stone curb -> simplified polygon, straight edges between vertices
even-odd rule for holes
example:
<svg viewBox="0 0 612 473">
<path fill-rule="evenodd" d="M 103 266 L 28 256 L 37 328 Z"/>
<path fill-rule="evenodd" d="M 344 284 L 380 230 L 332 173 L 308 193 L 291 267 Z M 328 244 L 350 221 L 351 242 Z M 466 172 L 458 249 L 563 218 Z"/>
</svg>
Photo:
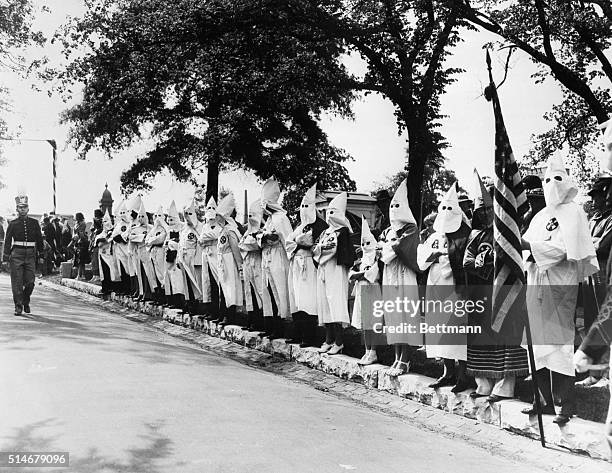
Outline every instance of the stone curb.
<svg viewBox="0 0 612 473">
<path fill-rule="evenodd" d="M 449 386 L 436 390 L 427 387 L 434 379 L 414 372 L 397 377 L 389 377 L 386 373 L 387 366 L 376 364 L 364 367 L 357 364 L 358 359 L 344 355 L 329 356 L 320 354 L 313 348 L 301 348 L 297 345 L 285 343 L 284 339 L 270 340 L 232 325 L 221 327 L 202 318 L 181 314 L 179 310 L 159 307 L 149 302 L 137 302 L 128 297 L 113 294 L 109 299 L 144 316 L 131 315 L 130 319 L 146 322 L 151 317 L 172 323 L 176 327 L 164 327 L 166 333 L 182 336 L 198 331 L 219 339 L 219 347 L 234 352 L 228 342 L 254 349 L 265 354 L 261 362 L 273 358 L 295 362 L 337 377 L 352 381 L 367 388 L 373 394 L 380 391 L 397 395 L 400 399 L 407 399 L 451 413 L 535 439 L 539 439 L 537 418 L 524 415 L 520 410 L 530 405 L 517 400 L 508 400 L 493 404 L 489 403 L 483 398 L 473 399 L 466 393 L 452 394 Z M 604 425 L 575 417 L 565 426 L 560 427 L 552 423 L 552 415 L 544 415 L 544 426 L 547 443 L 599 459 L 609 459 L 609 451 L 604 435 Z M 61 279 L 61 285 L 101 298 L 101 288 L 93 284 L 72 279 Z"/>
</svg>

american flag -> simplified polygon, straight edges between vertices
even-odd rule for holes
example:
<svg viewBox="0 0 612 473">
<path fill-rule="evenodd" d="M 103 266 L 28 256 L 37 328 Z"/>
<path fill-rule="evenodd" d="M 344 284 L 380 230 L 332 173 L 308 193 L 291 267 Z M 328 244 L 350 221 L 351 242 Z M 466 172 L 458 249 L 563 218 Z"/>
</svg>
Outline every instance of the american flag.
<svg viewBox="0 0 612 473">
<path fill-rule="evenodd" d="M 527 209 L 528 204 L 520 172 L 514 157 L 504 123 L 496 88 L 492 77 L 490 56 L 487 50 L 487 64 L 489 72 L 490 84 L 485 91 L 486 98 L 492 102 L 495 120 L 495 181 L 494 204 L 494 276 L 493 299 L 492 328 L 498 333 L 508 317 L 512 318 L 513 332 L 522 332 L 525 307 L 524 288 L 526 281 L 522 259 L 520 225 L 520 218 Z"/>
</svg>

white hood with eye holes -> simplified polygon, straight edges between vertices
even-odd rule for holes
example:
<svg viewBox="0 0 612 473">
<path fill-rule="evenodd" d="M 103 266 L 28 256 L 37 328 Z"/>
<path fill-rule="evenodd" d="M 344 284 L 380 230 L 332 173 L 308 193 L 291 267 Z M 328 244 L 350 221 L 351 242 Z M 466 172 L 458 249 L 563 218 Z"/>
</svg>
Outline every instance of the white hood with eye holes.
<svg viewBox="0 0 612 473">
<path fill-rule="evenodd" d="M 567 173 L 562 158 L 558 155 L 553 155 L 549 160 L 547 170 L 544 177 L 544 182 L 543 186 L 545 199 L 547 205 L 553 207 L 562 204 L 572 202 L 575 197 L 579 192 L 572 178 Z"/>
<path fill-rule="evenodd" d="M 390 204 L 389 211 L 389 217 L 391 226 L 393 230 L 399 230 L 409 223 L 416 224 L 416 221 L 410 208 L 407 193 L 407 180 L 405 179 L 399 185 Z"/>
<path fill-rule="evenodd" d="M 456 232 L 460 227 L 463 220 L 463 213 L 459 205 L 456 183 L 453 183 L 441 201 L 438 207 L 438 214 L 433 224 L 434 231 L 445 234 Z"/>
</svg>

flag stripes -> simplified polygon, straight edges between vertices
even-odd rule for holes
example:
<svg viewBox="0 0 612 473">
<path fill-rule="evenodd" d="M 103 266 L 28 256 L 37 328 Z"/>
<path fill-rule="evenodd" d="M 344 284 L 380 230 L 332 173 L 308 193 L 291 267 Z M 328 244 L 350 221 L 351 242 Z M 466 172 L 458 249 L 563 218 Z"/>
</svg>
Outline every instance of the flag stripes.
<svg viewBox="0 0 612 473">
<path fill-rule="evenodd" d="M 499 333 L 507 317 L 512 313 L 514 307 L 521 311 L 524 306 L 521 292 L 526 282 L 522 261 L 521 240 L 519 221 L 521 216 L 527 208 L 527 199 L 518 165 L 515 160 L 504 123 L 496 88 L 489 68 L 490 84 L 487 88 L 488 99 L 492 100 L 495 120 L 495 181 L 494 204 L 494 276 L 493 299 L 492 328 Z M 487 61 L 490 66 L 490 58 L 487 51 Z M 518 322 L 518 313 L 516 318 L 514 322 Z"/>
</svg>

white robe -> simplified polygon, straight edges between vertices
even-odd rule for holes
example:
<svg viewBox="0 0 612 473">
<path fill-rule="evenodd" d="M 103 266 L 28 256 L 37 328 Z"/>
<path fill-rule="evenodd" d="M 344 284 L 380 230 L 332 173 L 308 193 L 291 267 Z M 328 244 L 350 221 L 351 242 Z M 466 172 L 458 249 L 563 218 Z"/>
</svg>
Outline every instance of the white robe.
<svg viewBox="0 0 612 473">
<path fill-rule="evenodd" d="M 139 294 L 144 296 L 144 285 L 143 281 L 146 276 L 148 279 L 147 270 L 147 259 L 150 266 L 150 260 L 147 248 L 145 244 L 145 239 L 150 229 L 150 225 L 146 224 L 144 225 L 136 225 L 132 227 L 130 234 L 130 242 L 129 246 L 132 254 L 132 263 L 137 277 L 139 288 Z M 155 288 L 155 284 L 150 285 L 151 290 Z M 144 266 L 145 270 L 143 275 L 142 267 Z"/>
<path fill-rule="evenodd" d="M 291 232 L 291 226 L 284 210 L 273 213 L 267 220 L 262 232 L 258 237 L 258 241 L 262 250 L 263 315 L 267 317 L 273 317 L 271 296 L 268 287 L 270 288 L 278 309 L 278 315 L 284 319 L 290 319 L 291 315 L 289 302 L 288 283 L 289 263 L 286 251 L 284 246 L 286 238 Z M 274 241 L 268 240 L 264 242 L 264 235 L 270 235 L 275 234 L 278 238 Z"/>
<path fill-rule="evenodd" d="M 163 246 L 167 236 L 167 232 L 163 227 L 154 227 L 147 237 L 146 242 L 149 249 L 149 257 L 153 271 L 154 277 L 156 280 L 163 284 L 166 269 L 165 254 L 165 250 Z M 153 288 L 156 286 L 150 286 Z"/>
<path fill-rule="evenodd" d="M 137 251 L 137 244 L 131 241 L 131 235 L 133 230 L 137 225 L 137 221 L 132 221 L 129 225 L 130 230 L 129 231 L 127 248 L 128 260 L 128 272 L 131 277 L 138 276 L 139 269 L 139 265 L 137 263 L 138 256 Z"/>
<path fill-rule="evenodd" d="M 193 296 L 195 300 L 202 300 L 202 265 L 195 262 L 201 262 L 201 253 L 199 249 L 199 245 L 198 240 L 200 236 L 201 226 L 199 222 L 195 227 L 185 224 L 180 235 L 178 257 L 179 264 L 185 273 L 186 279 L 189 282 L 193 292 Z M 185 291 L 185 296 L 189 297 L 189 291 Z"/>
<path fill-rule="evenodd" d="M 96 243 L 98 247 L 98 256 L 100 263 L 100 268 L 102 260 L 108 267 L 110 276 L 110 282 L 117 282 L 121 280 L 121 273 L 118 265 L 118 261 L 113 254 L 112 247 L 111 232 L 103 232 L 102 234 L 98 235 Z M 104 281 L 104 272 L 100 269 L 100 276 Z"/>
<path fill-rule="evenodd" d="M 131 225 L 130 223 L 120 219 L 116 224 L 112 234 L 113 239 L 118 236 L 122 238 L 124 242 L 113 241 L 112 247 L 114 256 L 120 274 L 121 274 L 121 266 L 127 275 L 130 275 L 130 271 L 128 247 L 128 243 L 127 243 Z"/>
<path fill-rule="evenodd" d="M 250 312 L 255 309 L 255 305 L 260 309 L 263 308 L 263 289 L 261 249 L 257 241 L 257 234 L 245 234 L 239 244 L 243 260 L 244 295 L 245 299 L 246 310 Z M 255 293 L 255 304 L 253 300 L 252 293 Z M 268 313 L 273 309 L 269 306 Z M 267 301 L 271 304 L 269 297 Z"/>
<path fill-rule="evenodd" d="M 533 347 L 536 370 L 543 368 L 569 376 L 575 376 L 573 361 L 575 324 L 574 320 L 578 291 L 576 262 L 567 260 L 565 247 L 560 228 L 551 223 L 552 216 L 547 207 L 534 216 L 523 238 L 531 243 L 531 254 L 535 261 L 524 261 L 527 274 L 527 308 L 534 345 Z M 545 344 L 538 334 L 546 334 L 546 340 L 556 343 Z"/>
<path fill-rule="evenodd" d="M 178 253 L 174 262 L 170 263 L 166 259 L 168 251 L 179 251 L 179 243 L 170 237 L 172 233 L 176 233 L 180 234 L 182 227 L 181 223 L 169 227 L 165 243 L 164 244 L 164 256 L 166 268 L 165 269 L 164 286 L 165 296 L 178 295 L 183 295 L 188 294 L 186 285 L 187 283 L 185 273 L 177 264 L 179 260 Z"/>
<path fill-rule="evenodd" d="M 233 225 L 228 224 L 223 227 L 219 236 L 217 246 L 218 276 L 219 284 L 223 293 L 226 307 L 239 306 L 243 306 L 243 291 L 241 278 L 239 269 L 242 264 L 242 257 L 238 246 L 238 242 L 240 237 L 239 232 Z"/>
<path fill-rule="evenodd" d="M 397 297 L 413 300 L 418 300 L 419 296 L 416 273 L 398 258 L 393 247 L 398 241 L 398 232 L 390 227 L 382 233 L 379 241 L 382 245 L 381 260 L 384 264 L 382 279 L 382 294 L 384 300 L 393 300 Z M 423 344 L 423 337 L 419 333 L 411 334 L 401 334 L 387 333 L 387 344 L 406 344 L 414 346 L 419 346 Z M 412 318 L 405 312 L 398 313 L 385 313 L 384 318 L 385 326 L 400 326 L 404 323 L 419 325 L 420 319 L 418 315 Z"/>
<path fill-rule="evenodd" d="M 328 227 L 321 235 L 314 251 L 314 259 L 318 262 L 317 273 L 317 312 L 319 325 L 330 323 L 341 323 L 344 327 L 350 324 L 348 309 L 348 274 L 349 270 L 346 266 L 337 264 L 338 232 L 332 227 Z"/>
<path fill-rule="evenodd" d="M 299 225 L 294 231 L 290 233 L 286 240 L 285 245 L 288 255 L 290 255 L 290 264 L 288 280 L 288 286 L 290 299 L 290 309 L 291 313 L 302 311 L 314 316 L 317 312 L 317 270 L 314 264 L 312 248 L 315 244 L 312 240 L 312 229 L 306 232 L 303 231 L 304 225 Z M 309 250 L 304 247 L 310 246 Z"/>
<path fill-rule="evenodd" d="M 372 261 L 362 261 L 359 266 L 359 273 L 363 273 L 356 282 L 353 289 L 354 302 L 351 320 L 351 325 L 357 329 L 373 330 L 373 326 L 364 326 L 363 321 L 365 314 L 362 314 L 362 290 L 364 286 L 368 286 L 374 292 L 376 299 L 382 300 L 382 289 L 380 285 L 380 280 L 381 276 L 377 258 Z M 355 271 L 351 270 L 349 273 L 349 279 Z M 373 321 L 371 314 L 366 319 Z"/>
<path fill-rule="evenodd" d="M 442 303 L 453 302 L 459 300 L 459 294 L 452 288 L 456 287 L 450 262 L 448 255 L 441 255 L 436 262 L 426 261 L 436 251 L 448 251 L 448 241 L 446 235 L 438 232 L 433 232 L 424 243 L 418 246 L 417 257 L 419 267 L 423 272 L 429 268 L 425 300 L 442 300 Z M 454 345 L 441 345 L 439 341 L 439 335 L 426 333 L 425 338 L 427 358 L 444 358 L 467 361 L 467 335 L 461 335 L 453 334 L 452 338 L 458 342 Z M 433 309 L 425 311 L 425 321 L 430 325 L 442 324 L 447 325 L 456 325 L 450 318 L 455 317 L 454 313 L 450 314 L 436 311 L 433 305 L 431 307 L 426 304 L 426 309 Z"/>
<path fill-rule="evenodd" d="M 202 299 L 204 303 L 211 303 L 212 286 L 210 279 L 211 272 L 217 284 L 219 283 L 218 268 L 218 249 L 217 245 L 219 236 L 221 232 L 222 228 L 217 222 L 207 222 L 202 225 L 199 242 L 202 247 L 201 257 Z"/>
</svg>

